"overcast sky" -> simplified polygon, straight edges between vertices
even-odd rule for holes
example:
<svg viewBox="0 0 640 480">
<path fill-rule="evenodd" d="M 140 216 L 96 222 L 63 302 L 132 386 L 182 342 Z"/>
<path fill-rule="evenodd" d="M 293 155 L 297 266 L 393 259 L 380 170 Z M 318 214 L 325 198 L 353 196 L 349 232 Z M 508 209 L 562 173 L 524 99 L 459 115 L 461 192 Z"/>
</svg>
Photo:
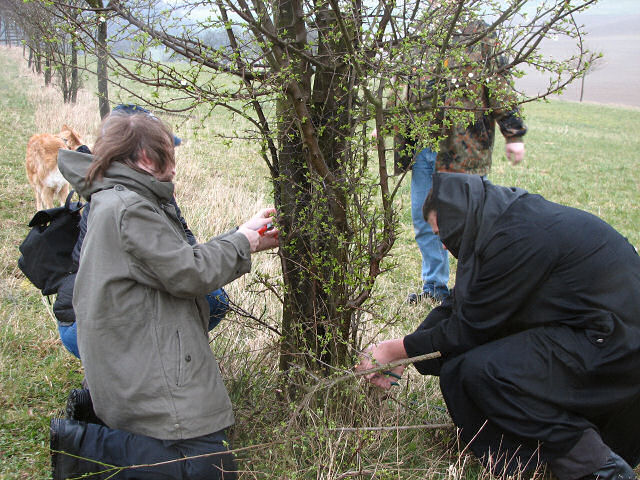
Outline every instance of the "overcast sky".
<svg viewBox="0 0 640 480">
<path fill-rule="evenodd" d="M 590 7 L 584 14 L 587 15 L 627 15 L 640 14 L 640 0 L 599 0 L 595 5 Z M 527 8 L 532 7 L 536 4 L 542 3 L 542 0 L 535 0 L 527 4 Z"/>
<path fill-rule="evenodd" d="M 588 10 L 585 14 L 594 15 L 627 15 L 640 14 L 640 0 L 600 0 L 596 5 Z"/>
</svg>

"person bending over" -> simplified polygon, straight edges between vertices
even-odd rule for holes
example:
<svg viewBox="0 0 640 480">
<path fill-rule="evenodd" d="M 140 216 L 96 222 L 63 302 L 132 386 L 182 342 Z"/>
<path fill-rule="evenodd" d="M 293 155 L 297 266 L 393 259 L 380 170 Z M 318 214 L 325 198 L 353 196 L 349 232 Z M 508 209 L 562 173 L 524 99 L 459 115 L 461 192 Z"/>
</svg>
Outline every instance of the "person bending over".
<svg viewBox="0 0 640 480">
<path fill-rule="evenodd" d="M 521 189 L 500 187 L 477 175 L 438 173 L 423 209 L 424 216 L 458 262 L 453 296 L 431 312 L 414 333 L 371 346 L 362 356 L 359 370 L 439 350 L 441 358 L 413 363 L 421 374 L 439 376 L 441 390 L 451 415 L 474 454 L 497 476 L 530 469 L 545 461 L 560 480 L 591 479 L 629 480 L 637 478 L 631 468 L 640 462 L 640 304 L 640 258 L 632 245 L 608 224 L 590 213 L 553 203 Z M 367 374 L 368 380 L 383 388 L 389 388 L 392 380 L 385 373 Z M 392 373 L 401 375 L 404 367 L 397 367 Z"/>
</svg>

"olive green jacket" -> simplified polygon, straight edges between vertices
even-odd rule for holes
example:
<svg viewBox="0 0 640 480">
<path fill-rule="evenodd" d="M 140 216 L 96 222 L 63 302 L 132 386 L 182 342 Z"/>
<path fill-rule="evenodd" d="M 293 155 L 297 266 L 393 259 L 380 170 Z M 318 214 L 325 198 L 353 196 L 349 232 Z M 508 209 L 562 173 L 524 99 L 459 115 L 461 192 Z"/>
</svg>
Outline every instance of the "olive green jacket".
<svg viewBox="0 0 640 480">
<path fill-rule="evenodd" d="M 60 170 L 74 188 L 91 203 L 87 233 L 83 244 L 73 297 L 73 304 L 77 319 L 79 348 L 96 414 L 110 427 L 165 440 L 189 439 L 217 431 L 234 424 L 232 408 L 216 361 L 209 346 L 207 328 L 209 310 L 205 295 L 250 271 L 250 244 L 243 234 L 233 231 L 194 246 L 190 246 L 173 207 L 169 205 L 174 189 L 173 183 L 159 181 L 149 175 L 135 171 L 121 163 L 114 163 L 103 178 L 87 186 L 84 178 L 93 156 L 61 149 L 58 160 Z"/>
</svg>

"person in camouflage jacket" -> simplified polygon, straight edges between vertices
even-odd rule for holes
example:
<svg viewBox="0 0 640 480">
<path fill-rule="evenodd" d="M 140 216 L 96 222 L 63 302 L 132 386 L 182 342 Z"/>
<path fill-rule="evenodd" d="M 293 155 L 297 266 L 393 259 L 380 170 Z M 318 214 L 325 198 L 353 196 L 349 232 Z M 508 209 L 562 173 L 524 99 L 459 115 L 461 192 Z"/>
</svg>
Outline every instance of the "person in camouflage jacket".
<svg viewBox="0 0 640 480">
<path fill-rule="evenodd" d="M 424 297 L 440 301 L 449 295 L 448 285 L 449 271 L 448 255 L 422 215 L 422 206 L 431 187 L 433 174 L 437 171 L 476 174 L 485 176 L 490 172 L 496 122 L 506 142 L 505 153 L 514 166 L 522 161 L 525 151 L 522 139 L 527 130 L 515 102 L 508 80 L 500 70 L 506 65 L 506 59 L 495 52 L 496 39 L 488 34 L 480 42 L 470 42 L 473 37 L 485 33 L 487 25 L 481 21 L 472 21 L 456 35 L 454 42 L 473 44 L 465 50 L 463 63 L 456 71 L 455 78 L 450 78 L 443 87 L 434 92 L 434 79 L 420 78 L 404 90 L 409 104 L 423 111 L 433 106 L 434 94 L 439 101 L 435 102 L 443 107 L 436 112 L 435 121 L 439 127 L 437 131 L 440 141 L 437 154 L 429 148 L 416 149 L 410 140 L 397 135 L 394 142 L 396 174 L 403 166 L 412 168 L 411 193 L 412 217 L 416 241 L 420 249 L 422 258 L 422 292 L 409 294 L 408 303 L 416 303 Z M 449 59 L 443 63 L 446 70 L 450 68 Z M 414 156 L 410 153 L 415 151 L 419 152 Z"/>
<path fill-rule="evenodd" d="M 436 170 L 439 171 L 487 175 L 490 171 L 495 134 L 496 122 L 506 142 L 506 156 L 514 164 L 520 163 L 524 156 L 524 145 L 522 139 L 527 130 L 517 107 L 511 105 L 515 99 L 511 93 L 500 99 L 497 90 L 509 89 L 509 83 L 503 74 L 497 73 L 495 79 L 482 82 L 470 82 L 477 73 L 473 65 L 483 65 L 483 72 L 499 72 L 506 64 L 506 58 L 495 54 L 495 39 L 487 35 L 487 38 L 467 51 L 467 63 L 469 67 L 462 70 L 459 75 L 464 78 L 453 78 L 448 83 L 449 94 L 444 97 L 444 108 L 439 116 L 440 132 L 443 139 L 440 143 L 436 163 Z M 460 42 L 481 32 L 487 27 L 481 20 L 467 25 L 460 34 Z M 471 110 L 474 118 L 468 125 L 450 118 L 452 112 L 457 109 Z M 459 97 L 452 93 L 461 88 L 469 89 L 465 95 Z"/>
</svg>

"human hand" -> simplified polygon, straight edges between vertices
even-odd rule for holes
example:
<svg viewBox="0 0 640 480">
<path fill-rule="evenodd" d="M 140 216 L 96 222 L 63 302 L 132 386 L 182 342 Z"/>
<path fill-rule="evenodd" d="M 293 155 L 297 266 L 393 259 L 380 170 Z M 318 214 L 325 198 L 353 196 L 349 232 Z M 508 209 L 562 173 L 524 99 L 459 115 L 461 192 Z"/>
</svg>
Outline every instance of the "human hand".
<svg viewBox="0 0 640 480">
<path fill-rule="evenodd" d="M 505 151 L 507 159 L 510 160 L 512 165 L 516 165 L 520 163 L 524 159 L 525 151 L 524 142 L 513 142 L 511 143 L 506 143 L 505 147 Z"/>
<path fill-rule="evenodd" d="M 273 217 L 277 212 L 275 208 L 271 207 L 260 210 L 258 213 L 257 213 L 250 219 L 240 226 L 245 227 L 251 230 L 257 231 L 263 226 L 273 222 Z"/>
<path fill-rule="evenodd" d="M 250 244 L 250 248 L 252 253 L 271 249 L 279 246 L 279 230 L 275 228 L 267 230 L 268 226 L 273 223 L 276 212 L 276 208 L 267 208 L 260 211 L 253 217 L 238 228 L 238 231 L 244 234 L 247 238 Z"/>
<path fill-rule="evenodd" d="M 404 348 L 403 339 L 398 339 L 388 340 L 380 343 L 372 345 L 365 350 L 360 357 L 360 362 L 356 367 L 356 371 L 363 371 L 378 367 L 401 359 L 407 358 L 407 354 Z M 389 370 L 372 373 L 365 375 L 365 379 L 377 386 L 384 389 L 390 389 L 393 385 L 397 385 L 396 379 L 400 379 L 406 366 L 399 366 Z"/>
</svg>

